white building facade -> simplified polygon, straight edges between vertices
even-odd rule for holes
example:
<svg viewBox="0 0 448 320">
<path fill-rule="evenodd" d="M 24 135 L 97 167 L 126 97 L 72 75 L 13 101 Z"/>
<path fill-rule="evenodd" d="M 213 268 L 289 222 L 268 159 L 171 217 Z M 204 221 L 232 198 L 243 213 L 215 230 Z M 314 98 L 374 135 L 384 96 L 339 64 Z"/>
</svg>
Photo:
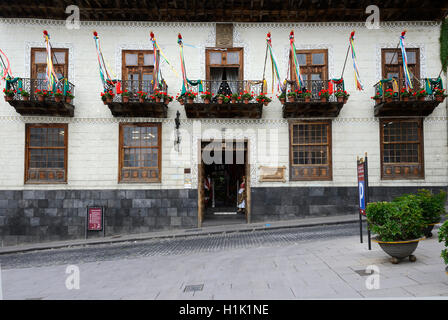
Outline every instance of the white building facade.
<svg viewBox="0 0 448 320">
<path fill-rule="evenodd" d="M 48 31 L 53 49 L 66 49 L 65 64 L 68 80 L 75 85 L 74 117 L 31 115 L 18 114 L 12 104 L 0 100 L 0 229 L 3 246 L 26 242 L 70 239 L 85 237 L 87 206 L 100 206 L 104 208 L 105 234 L 138 233 L 164 229 L 201 227 L 207 218 L 207 205 L 203 205 L 205 172 L 201 157 L 201 143 L 213 140 L 232 139 L 245 142 L 244 174 L 247 178 L 245 223 L 327 215 L 356 214 L 358 207 L 356 158 L 368 154 L 370 201 L 389 200 L 394 196 L 424 188 L 434 190 L 447 189 L 448 173 L 448 136 L 446 99 L 428 115 L 411 116 L 407 115 L 375 116 L 374 85 L 385 77 L 384 49 L 396 49 L 401 31 L 406 30 L 406 49 L 419 49 L 409 59 L 415 63 L 420 78 L 437 78 L 441 68 L 439 53 L 440 23 L 432 21 L 414 22 L 383 22 L 378 29 L 368 29 L 363 22 L 271 23 L 247 23 L 237 22 L 232 24 L 232 48 L 241 48 L 240 71 L 242 80 L 262 80 L 264 70 L 267 32 L 271 32 L 272 44 L 282 79 L 289 78 L 290 31 L 294 30 L 297 53 L 322 52 L 326 80 L 341 77 L 351 31 L 356 30 L 355 45 L 363 91 L 356 90 L 352 61 L 349 55 L 343 76 L 346 91 L 351 95 L 336 117 L 284 117 L 282 105 L 271 88 L 272 76 L 270 62 L 268 58 L 265 77 L 272 102 L 263 108 L 261 118 L 188 118 L 184 106 L 175 101 L 169 104 L 166 118 L 140 117 L 115 117 L 99 97 L 103 89 L 98 70 L 98 63 L 92 31 L 98 31 L 105 60 L 117 79 L 123 79 L 123 52 L 153 51 L 148 32 L 153 32 L 166 57 L 178 74 L 165 62 L 160 65 L 170 95 L 176 96 L 183 89 L 177 35 L 183 34 L 186 71 L 189 79 L 207 79 L 207 48 L 217 48 L 217 22 L 82 22 L 79 29 L 66 29 L 64 20 L 2 19 L 0 23 L 0 47 L 9 58 L 14 77 L 31 78 L 36 62 L 33 58 L 34 48 L 44 48 L 43 29 Z M 121 178 L 121 136 L 129 124 L 136 125 L 149 124 L 156 128 L 159 141 L 156 150 L 158 177 L 153 181 L 127 181 Z M 29 137 L 27 133 L 34 124 L 48 129 L 48 125 L 63 125 L 64 149 L 63 165 L 64 177 L 61 181 L 34 181 L 30 178 Z M 294 156 L 294 129 L 300 137 L 301 130 L 325 130 L 325 156 L 321 163 L 327 164 L 306 176 Z M 384 122 L 412 120 L 410 125 L 398 126 L 394 135 L 415 135 L 418 142 L 403 147 L 401 161 L 405 164 L 388 170 L 384 152 Z M 175 117 L 180 111 L 180 128 L 175 131 Z M 273 176 L 266 173 L 266 167 L 278 170 Z M 442 74 L 443 85 L 447 83 L 446 76 Z M 174 142 L 179 136 L 180 144 Z"/>
</svg>

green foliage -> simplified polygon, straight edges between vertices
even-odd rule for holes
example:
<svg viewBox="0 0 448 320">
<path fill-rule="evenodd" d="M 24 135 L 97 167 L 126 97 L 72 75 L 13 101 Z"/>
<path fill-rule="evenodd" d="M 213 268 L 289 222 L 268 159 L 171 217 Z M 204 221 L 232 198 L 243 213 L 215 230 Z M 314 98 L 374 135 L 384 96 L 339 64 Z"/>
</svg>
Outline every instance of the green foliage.
<svg viewBox="0 0 448 320">
<path fill-rule="evenodd" d="M 422 214 L 422 210 L 419 205 L 419 201 L 416 195 L 407 195 L 399 200 L 391 202 L 380 202 L 367 204 L 366 212 L 367 220 L 368 220 L 371 231 L 377 234 L 380 241 L 402 241 L 420 238 L 423 234 L 423 230 L 425 223 Z"/>
<path fill-rule="evenodd" d="M 431 224 L 440 221 L 441 215 L 445 213 L 445 204 L 447 195 L 445 191 L 441 190 L 438 194 L 434 194 L 430 191 L 425 189 L 420 189 L 415 196 L 419 207 L 422 209 L 422 213 L 425 224 Z M 393 200 L 394 202 L 401 201 L 412 195 L 407 194 L 402 196 L 398 197 Z"/>
<path fill-rule="evenodd" d="M 446 248 L 442 250 L 441 255 L 446 265 L 447 264 L 448 266 L 448 220 L 443 223 L 443 224 L 439 229 L 439 242 L 444 242 L 445 247 Z"/>
<path fill-rule="evenodd" d="M 442 66 L 442 70 L 446 73 L 447 72 L 448 62 L 448 20 L 446 19 L 442 21 L 440 35 L 439 42 L 440 40 L 440 57 Z"/>
</svg>

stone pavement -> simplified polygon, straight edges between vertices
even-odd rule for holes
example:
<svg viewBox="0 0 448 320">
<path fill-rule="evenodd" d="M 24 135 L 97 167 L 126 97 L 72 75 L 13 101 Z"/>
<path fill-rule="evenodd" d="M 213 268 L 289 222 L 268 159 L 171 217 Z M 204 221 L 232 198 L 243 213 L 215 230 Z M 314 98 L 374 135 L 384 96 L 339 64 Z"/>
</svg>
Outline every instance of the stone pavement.
<svg viewBox="0 0 448 320">
<path fill-rule="evenodd" d="M 417 262 L 402 261 L 399 265 L 390 264 L 387 256 L 376 243 L 372 243 L 372 251 L 367 250 L 367 243 L 359 244 L 359 236 L 351 236 L 329 240 L 305 241 L 287 245 L 240 248 L 221 251 L 158 255 L 110 261 L 101 261 L 76 264 L 80 271 L 80 289 L 67 290 L 65 283 L 68 276 L 65 265 L 2 270 L 3 299 L 226 299 L 350 299 L 373 298 L 419 298 L 428 297 L 448 300 L 448 275 L 440 255 L 442 244 L 437 242 L 437 228 L 432 238 L 421 241 L 415 253 Z M 370 264 L 379 268 L 379 289 L 369 290 L 366 285 L 367 275 L 361 275 Z M 202 291 L 184 292 L 187 285 L 203 285 Z"/>
<path fill-rule="evenodd" d="M 182 229 L 145 233 L 121 235 L 117 235 L 99 238 L 83 239 L 79 239 L 64 241 L 58 241 L 19 245 L 13 246 L 0 247 L 0 255 L 5 254 L 41 250 L 103 244 L 107 244 L 134 241 L 140 241 L 153 239 L 182 238 L 194 236 L 220 234 L 224 234 L 236 232 L 250 232 L 254 231 L 302 227 L 321 225 L 328 225 L 352 222 L 360 220 L 358 214 L 348 214 L 313 218 L 307 218 L 268 222 L 262 222 L 246 224 L 238 224 L 214 226 L 200 228 Z"/>
</svg>

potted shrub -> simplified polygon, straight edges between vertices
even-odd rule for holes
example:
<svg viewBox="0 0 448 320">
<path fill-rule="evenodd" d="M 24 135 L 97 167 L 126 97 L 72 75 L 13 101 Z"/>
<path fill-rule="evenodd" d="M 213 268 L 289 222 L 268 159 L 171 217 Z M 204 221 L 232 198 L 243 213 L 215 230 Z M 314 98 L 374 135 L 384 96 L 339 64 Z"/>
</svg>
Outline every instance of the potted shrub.
<svg viewBox="0 0 448 320">
<path fill-rule="evenodd" d="M 38 101 L 42 102 L 45 101 L 46 97 L 50 96 L 49 95 L 49 92 L 46 90 L 42 90 L 38 89 L 34 92 L 38 95 Z"/>
<path fill-rule="evenodd" d="M 401 197 L 399 200 L 391 202 L 384 202 L 368 203 L 366 210 L 366 214 L 370 230 L 377 235 L 372 240 L 378 243 L 383 250 L 392 257 L 391 262 L 395 264 L 404 258 L 409 257 L 410 262 L 417 260 L 412 254 L 415 250 L 423 234 L 423 228 L 425 225 L 421 209 L 418 203 L 419 201 L 415 195 L 407 195 Z"/>
<path fill-rule="evenodd" d="M 251 101 L 254 97 L 253 94 L 250 93 L 246 91 L 243 91 L 245 92 L 241 95 L 241 99 L 242 99 L 244 104 L 248 104 L 250 100 Z"/>
<path fill-rule="evenodd" d="M 443 242 L 445 247 L 446 248 L 441 251 L 441 256 L 443 259 L 446 265 L 448 265 L 448 224 L 448 220 L 446 220 L 440 228 L 439 231 L 438 236 L 438 240 L 439 242 Z M 448 266 L 447 266 L 445 270 L 448 275 Z"/>
<path fill-rule="evenodd" d="M 8 89 L 4 88 L 3 91 L 5 95 L 4 98 L 5 96 L 5 101 L 9 101 L 13 100 L 14 96 L 16 92 L 16 90 Z"/>
<path fill-rule="evenodd" d="M 445 89 L 443 89 L 435 88 L 434 97 L 435 95 L 436 101 L 440 102 L 444 102 L 443 101 L 447 95 L 445 93 Z"/>
<path fill-rule="evenodd" d="M 225 95 L 221 94 L 219 94 L 215 97 L 217 97 L 217 100 L 218 104 L 223 104 L 225 97 L 226 99 Z"/>
<path fill-rule="evenodd" d="M 382 98 L 379 92 L 376 92 L 376 94 L 370 98 L 376 101 L 375 102 L 376 104 L 380 104 L 382 99 Z"/>
<path fill-rule="evenodd" d="M 191 104 L 194 103 L 195 98 L 197 95 L 197 94 L 191 91 L 186 91 L 184 95 L 187 101 L 187 103 Z"/>
<path fill-rule="evenodd" d="M 158 103 L 162 100 L 165 96 L 164 92 L 156 90 L 155 91 L 153 95 L 155 102 Z"/>
<path fill-rule="evenodd" d="M 122 97 L 122 102 L 124 103 L 128 103 L 129 101 L 130 93 L 126 90 L 125 90 L 121 93 Z"/>
<path fill-rule="evenodd" d="M 101 93 L 102 98 L 104 95 L 104 99 L 105 103 L 111 103 L 115 95 L 112 91 L 105 91 L 107 92 Z"/>
<path fill-rule="evenodd" d="M 231 98 L 231 103 L 237 103 L 237 102 L 240 98 L 238 94 L 236 93 L 235 93 L 231 95 L 230 100 Z"/>
<path fill-rule="evenodd" d="M 408 101 L 410 96 L 412 95 L 411 91 L 407 90 L 406 88 L 402 88 L 400 92 L 400 96 L 402 101 Z"/>
<path fill-rule="evenodd" d="M 302 92 L 301 97 L 303 98 L 305 102 L 310 102 L 311 100 L 311 98 L 312 94 L 310 90 L 305 90 L 307 91 Z"/>
<path fill-rule="evenodd" d="M 321 102 L 327 102 L 329 98 L 330 95 L 328 91 L 329 90 L 323 89 L 319 92 L 319 96 L 321 100 Z"/>
<path fill-rule="evenodd" d="M 62 101 L 63 96 L 63 92 L 60 90 L 58 88 L 56 92 L 53 92 L 53 94 L 55 101 L 56 102 L 58 103 Z"/>
<path fill-rule="evenodd" d="M 422 214 L 425 222 L 424 234 L 427 238 L 432 237 L 432 230 L 436 224 L 438 224 L 441 220 L 441 215 L 445 213 L 446 192 L 441 190 L 438 194 L 433 194 L 430 190 L 422 189 L 417 191 L 417 196 L 420 202 L 420 206 L 423 210 Z"/>
<path fill-rule="evenodd" d="M 147 96 L 147 92 L 142 91 L 138 91 L 137 94 L 140 103 L 144 103 Z"/>
<path fill-rule="evenodd" d="M 74 99 L 74 95 L 70 92 L 72 91 L 67 91 L 65 97 L 65 102 L 71 104 L 73 99 Z"/>
<path fill-rule="evenodd" d="M 293 91 L 288 91 L 287 95 L 288 99 L 288 102 L 294 102 L 297 96 L 297 93 Z"/>
<path fill-rule="evenodd" d="M 265 106 L 267 106 L 272 100 L 268 97 L 262 94 L 261 94 L 256 97 L 256 101 L 259 103 L 261 103 Z"/>
<path fill-rule="evenodd" d="M 387 103 L 388 103 L 392 102 L 394 95 L 394 93 L 392 89 L 386 89 L 384 93 L 385 99 Z"/>
<path fill-rule="evenodd" d="M 283 92 L 278 96 L 277 96 L 281 103 L 284 104 L 286 100 L 286 94 L 287 93 Z"/>
<path fill-rule="evenodd" d="M 425 99 L 427 96 L 428 95 L 425 89 L 422 89 L 422 90 L 414 92 L 413 94 L 417 99 L 419 101 L 425 101 Z"/>
</svg>

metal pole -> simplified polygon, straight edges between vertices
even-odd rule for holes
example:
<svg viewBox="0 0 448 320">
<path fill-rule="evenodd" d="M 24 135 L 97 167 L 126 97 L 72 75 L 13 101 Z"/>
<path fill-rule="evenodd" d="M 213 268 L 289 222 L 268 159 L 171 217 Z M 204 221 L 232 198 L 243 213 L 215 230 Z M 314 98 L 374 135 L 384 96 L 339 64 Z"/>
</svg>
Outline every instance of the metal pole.
<svg viewBox="0 0 448 320">
<path fill-rule="evenodd" d="M 359 218 L 359 222 L 360 238 L 360 243 L 363 243 L 363 239 L 362 222 L 362 216 L 359 210 L 358 209 Z M 356 168 L 357 172 L 357 178 L 358 176 L 358 167 L 360 163 L 360 160 L 358 155 L 357 157 L 357 164 Z M 359 190 L 358 191 L 358 197 L 359 195 Z M 357 187 L 359 188 L 359 186 Z"/>
<path fill-rule="evenodd" d="M 368 164 L 367 151 L 365 154 L 364 168 L 365 182 L 365 198 L 366 208 L 369 201 L 369 195 L 368 176 Z M 368 249 L 371 250 L 371 234 L 368 221 L 367 222 L 368 243 Z"/>
<path fill-rule="evenodd" d="M 344 65 L 341 73 L 341 77 L 340 78 L 342 79 L 345 69 L 348 56 L 349 51 L 350 49 L 350 45 L 348 45 L 348 46 L 345 59 Z"/>
</svg>

